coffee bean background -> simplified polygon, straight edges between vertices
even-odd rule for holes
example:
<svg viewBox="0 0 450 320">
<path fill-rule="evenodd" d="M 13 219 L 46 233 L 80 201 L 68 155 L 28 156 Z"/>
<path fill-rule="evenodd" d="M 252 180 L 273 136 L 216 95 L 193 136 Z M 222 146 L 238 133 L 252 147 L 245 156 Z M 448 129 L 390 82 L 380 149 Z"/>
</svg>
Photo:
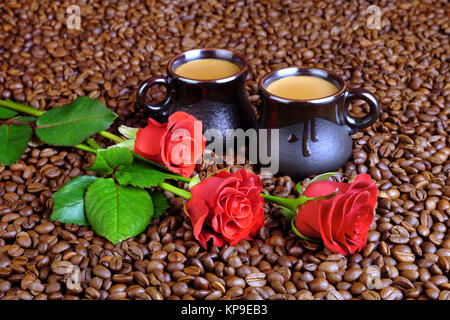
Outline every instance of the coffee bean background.
<svg viewBox="0 0 450 320">
<path fill-rule="evenodd" d="M 168 59 L 180 51 L 201 47 L 222 47 L 237 51 L 248 57 L 251 66 L 248 81 L 250 99 L 258 109 L 257 80 L 268 71 L 291 65 L 314 66 L 328 69 L 342 75 L 352 87 L 363 87 L 378 96 L 382 111 L 379 122 L 354 135 L 353 156 L 340 172 L 340 181 L 351 181 L 357 173 L 369 173 L 380 189 L 378 205 L 366 247 L 360 252 L 346 257 L 332 253 L 321 245 L 299 239 L 293 234 L 279 210 L 266 203 L 266 224 L 252 241 L 243 241 L 233 247 L 202 249 L 193 237 L 191 224 L 181 211 L 183 200 L 166 192 L 172 206 L 160 218 L 154 219 L 143 234 L 114 246 L 88 228 L 50 222 L 52 194 L 71 178 L 85 173 L 84 169 L 93 159 L 92 155 L 71 149 L 32 144 L 17 164 L 0 167 L 0 299 L 153 299 L 322 299 L 331 300 L 354 299 L 450 299 L 450 246 L 449 225 L 450 169 L 448 141 L 450 100 L 449 65 L 450 8 L 447 1 L 376 1 L 381 10 L 381 29 L 373 30 L 367 28 L 369 1 L 217 1 L 174 0 L 158 1 L 34 1 L 4 0 L 0 5 L 0 95 L 44 111 L 66 103 L 81 95 L 99 99 L 120 115 L 121 123 L 137 126 L 146 122 L 135 104 L 135 92 L 140 82 L 150 76 L 163 75 Z M 261 176 L 266 192 L 281 196 L 295 196 L 295 182 L 289 177 Z M 81 31 L 67 29 L 66 8 L 75 3 L 81 7 Z M 350 111 L 360 115 L 368 110 L 363 103 L 354 103 Z M 218 168 L 204 164 L 197 169 L 203 177 Z M 151 98 L 161 99 L 162 92 L 155 89 Z M 373 271 L 379 270 L 381 278 L 373 277 Z"/>
</svg>

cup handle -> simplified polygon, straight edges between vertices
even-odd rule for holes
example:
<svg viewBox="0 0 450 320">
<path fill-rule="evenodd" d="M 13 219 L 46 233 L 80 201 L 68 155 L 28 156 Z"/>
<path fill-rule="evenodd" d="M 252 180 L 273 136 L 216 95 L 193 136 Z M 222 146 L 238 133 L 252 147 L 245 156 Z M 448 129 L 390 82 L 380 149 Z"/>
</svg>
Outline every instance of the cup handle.
<svg viewBox="0 0 450 320">
<path fill-rule="evenodd" d="M 372 94 L 363 89 L 350 89 L 345 99 L 344 108 L 344 119 L 345 123 L 349 126 L 350 130 L 350 134 L 355 133 L 364 128 L 374 123 L 378 119 L 380 112 L 377 100 Z M 357 99 L 361 99 L 368 103 L 370 108 L 370 112 L 365 117 L 361 118 L 356 118 L 352 116 L 348 113 L 348 106 L 350 102 Z"/>
<path fill-rule="evenodd" d="M 169 82 L 166 78 L 160 77 L 153 77 L 146 80 L 142 83 L 138 89 L 137 94 L 137 103 L 140 107 L 144 109 L 145 113 L 150 114 L 152 117 L 155 116 L 160 120 L 164 120 L 168 115 L 168 107 L 170 103 L 171 99 L 171 87 Z M 166 90 L 166 96 L 163 101 L 157 104 L 151 104 L 146 101 L 146 95 L 149 89 L 155 85 L 161 85 L 165 86 Z"/>
</svg>

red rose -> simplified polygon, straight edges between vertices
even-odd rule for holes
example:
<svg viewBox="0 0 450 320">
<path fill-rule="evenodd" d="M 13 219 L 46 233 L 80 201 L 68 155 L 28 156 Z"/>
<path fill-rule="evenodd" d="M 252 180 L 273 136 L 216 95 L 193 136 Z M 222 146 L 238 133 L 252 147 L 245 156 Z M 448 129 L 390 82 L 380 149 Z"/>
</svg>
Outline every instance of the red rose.
<svg viewBox="0 0 450 320">
<path fill-rule="evenodd" d="M 191 191 L 192 197 L 187 204 L 188 214 L 192 222 L 194 235 L 203 247 L 206 248 L 208 240 L 213 239 L 213 244 L 219 247 L 226 243 L 233 245 L 244 239 L 251 239 L 249 235 L 254 235 L 264 224 L 263 198 L 260 194 L 263 188 L 258 176 L 247 172 L 243 168 L 235 173 L 231 173 L 222 171 L 204 180 L 193 187 Z"/>
<path fill-rule="evenodd" d="M 303 235 L 312 238 L 321 238 L 327 248 L 336 253 L 347 255 L 360 250 L 364 247 L 367 241 L 367 235 L 374 217 L 374 211 L 377 199 L 377 189 L 376 185 L 372 183 L 370 176 L 366 174 L 359 174 L 352 184 L 327 181 L 319 181 L 313 182 L 308 186 L 303 195 L 307 197 L 313 197 L 324 196 L 332 193 L 339 187 L 337 195 L 328 200 L 309 201 L 298 209 L 296 216 L 296 228 Z"/>
<path fill-rule="evenodd" d="M 184 112 L 176 112 L 169 117 L 168 123 L 161 124 L 149 117 L 148 124 L 145 128 L 138 130 L 135 145 L 134 151 L 147 159 L 164 165 L 171 171 L 186 177 L 190 176 L 194 170 L 196 163 L 201 157 L 205 148 L 206 141 L 202 134 L 202 123 L 194 117 Z"/>
</svg>

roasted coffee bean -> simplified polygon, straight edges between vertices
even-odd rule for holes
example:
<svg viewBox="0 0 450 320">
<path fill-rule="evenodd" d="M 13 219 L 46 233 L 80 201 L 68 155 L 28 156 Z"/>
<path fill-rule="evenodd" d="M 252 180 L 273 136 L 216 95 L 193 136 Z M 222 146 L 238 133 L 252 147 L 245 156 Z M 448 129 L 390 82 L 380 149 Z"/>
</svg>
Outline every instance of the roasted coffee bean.
<svg viewBox="0 0 450 320">
<path fill-rule="evenodd" d="M 164 269 L 164 265 L 161 261 L 157 260 L 151 260 L 147 265 L 147 272 L 152 273 L 150 272 L 158 271 L 162 271 Z"/>
<path fill-rule="evenodd" d="M 109 268 L 114 271 L 118 271 L 122 269 L 123 263 L 123 261 L 121 257 L 112 257 L 110 261 L 109 262 Z"/>
<path fill-rule="evenodd" d="M 325 271 L 323 272 L 328 272 L 333 273 L 331 272 L 336 272 L 339 270 L 339 266 L 338 263 L 334 262 L 325 261 L 327 262 L 323 262 L 319 265 L 318 270 Z"/>
<path fill-rule="evenodd" d="M 172 293 L 178 296 L 182 296 L 188 292 L 188 287 L 186 283 L 182 282 L 175 282 L 171 287 L 171 289 Z"/>
<path fill-rule="evenodd" d="M 449 290 L 446 290 L 442 291 L 439 295 L 438 299 L 441 300 L 450 300 L 450 292 Z"/>
<path fill-rule="evenodd" d="M 111 277 L 111 273 L 106 267 L 99 265 L 98 265 L 94 267 L 92 271 L 98 277 L 102 279 L 106 279 L 110 277 Z"/>
<path fill-rule="evenodd" d="M 194 284 L 195 288 L 200 289 L 207 289 L 209 286 L 209 281 L 206 279 L 202 277 L 197 277 L 196 279 L 195 277 Z"/>
<path fill-rule="evenodd" d="M 226 283 L 226 285 L 228 288 L 237 287 L 245 288 L 246 284 L 246 278 L 245 280 L 239 277 L 235 276 L 230 276 L 225 279 Z M 254 281 L 253 284 L 255 283 Z M 256 279 L 255 277 L 254 279 Z"/>
<path fill-rule="evenodd" d="M 190 299 L 332 299 L 336 298 L 389 299 L 448 299 L 448 289 L 449 255 L 440 250 L 450 248 L 447 232 L 450 189 L 448 185 L 448 104 L 450 93 L 445 77 L 448 67 L 446 47 L 447 19 L 444 3 L 394 3 L 383 14 L 382 22 L 387 21 L 396 28 L 383 27 L 376 35 L 369 28 L 359 28 L 357 32 L 362 41 L 355 41 L 355 29 L 337 27 L 344 16 L 360 14 L 358 6 L 340 6 L 328 1 L 315 5 L 308 3 L 206 1 L 194 6 L 175 0 L 165 7 L 136 1 L 126 3 L 102 3 L 83 20 L 86 25 L 74 41 L 68 41 L 65 17 L 57 13 L 57 8 L 45 0 L 36 3 L 24 2 L 19 6 L 9 3 L 2 17 L 4 22 L 0 42 L 0 61 L 6 71 L 0 77 L 0 97 L 17 101 L 43 111 L 65 104 L 82 95 L 99 99 L 118 114 L 125 125 L 143 128 L 146 120 L 135 104 L 134 90 L 142 79 L 162 74 L 169 58 L 176 52 L 209 46 L 231 48 L 245 55 L 250 61 L 247 83 L 250 102 L 256 106 L 259 102 L 257 79 L 270 70 L 291 65 L 317 66 L 342 74 L 351 87 L 362 87 L 376 94 L 381 110 L 379 121 L 353 135 L 352 157 L 340 171 L 339 181 L 349 182 L 359 173 L 369 173 L 379 188 L 378 204 L 366 245 L 360 252 L 345 257 L 333 254 L 320 244 L 299 239 L 292 233 L 278 207 L 265 205 L 266 225 L 250 240 L 205 250 L 195 240 L 190 221 L 181 213 L 185 200 L 167 193 L 171 205 L 160 218 L 153 219 L 145 232 L 116 246 L 97 235 L 89 228 L 49 221 L 54 193 L 72 178 L 83 174 L 94 157 L 81 151 L 41 146 L 28 147 L 19 161 L 9 166 L 0 165 L 0 293 L 1 299 Z M 299 196 L 290 177 L 261 174 L 264 193 L 290 197 Z M 71 290 L 56 284 L 67 283 L 68 275 L 76 276 L 78 269 L 82 277 L 82 291 Z M 348 111 L 356 117 L 363 116 L 369 111 L 363 101 L 353 101 Z M 202 178 L 228 166 L 202 164 L 195 169 Z M 251 287 L 246 278 L 258 272 L 266 275 L 261 287 Z M 162 101 L 165 93 L 156 87 L 149 90 L 148 101 Z M 186 283 L 188 290 L 181 296 L 170 291 L 174 283 Z M 367 269 L 378 267 L 383 279 L 371 282 Z M 103 29 L 88 21 L 103 21 L 106 15 L 110 28 Z M 125 15 L 133 27 L 122 26 Z M 31 291 L 20 287 L 22 283 L 35 288 Z M 110 143 L 98 137 L 103 148 Z M 230 169 L 234 172 L 243 166 L 236 165 Z M 415 40 L 426 37 L 426 44 Z M 122 290 L 110 291 L 117 284 Z M 153 15 L 143 14 L 151 8 Z M 319 23 L 323 17 L 329 24 Z M 48 30 L 41 26 L 49 22 Z"/>
<path fill-rule="evenodd" d="M 244 295 L 247 300 L 264 300 L 268 298 L 266 294 L 261 288 L 255 287 L 249 287 L 251 288 L 247 290 L 244 290 Z"/>
<path fill-rule="evenodd" d="M 222 297 L 222 292 L 219 290 L 215 290 L 205 297 L 205 300 L 217 300 Z"/>
<path fill-rule="evenodd" d="M 100 294 L 98 290 L 92 287 L 86 288 L 85 295 L 87 299 L 95 300 L 100 298 Z"/>
<path fill-rule="evenodd" d="M 387 286 L 381 290 L 380 295 L 383 300 L 398 300 L 402 299 L 403 295 L 400 289 L 397 288 L 393 286 Z"/>
<path fill-rule="evenodd" d="M 344 300 L 344 297 L 338 291 L 334 290 L 330 290 L 327 292 L 326 299 L 327 300 Z"/>
<path fill-rule="evenodd" d="M 397 245 L 391 249 L 391 252 L 398 262 L 414 262 L 415 260 L 415 255 L 411 252 L 411 248 L 407 246 L 403 245 Z"/>
<path fill-rule="evenodd" d="M 325 279 L 315 278 L 317 279 L 314 279 L 308 284 L 309 288 L 312 292 L 324 292 L 328 290 L 329 286 L 329 284 L 327 280 Z"/>
<path fill-rule="evenodd" d="M 163 299 L 163 295 L 154 287 L 150 287 L 152 286 L 145 288 L 146 293 L 150 296 L 152 300 L 161 300 Z"/>
<path fill-rule="evenodd" d="M 248 285 L 252 287 L 261 287 L 265 286 L 266 282 L 266 274 L 261 272 L 255 272 L 257 273 L 252 273 L 246 276 L 245 280 Z"/>
<path fill-rule="evenodd" d="M 399 244 L 404 244 L 408 242 L 409 240 L 409 235 L 408 231 L 404 228 L 400 226 L 394 226 L 391 230 L 390 237 L 389 235 L 389 239 L 392 243 Z"/>
<path fill-rule="evenodd" d="M 352 268 L 345 271 L 344 276 L 344 280 L 348 282 L 352 282 L 358 279 L 362 273 L 362 269 L 360 268 Z"/>
<path fill-rule="evenodd" d="M 126 292 L 114 292 L 116 293 L 112 293 L 108 295 L 107 300 L 122 300 L 126 299 Z"/>
<path fill-rule="evenodd" d="M 66 250 L 70 248 L 70 245 L 65 241 L 60 241 L 52 247 L 52 252 L 56 254 L 59 253 L 61 253 Z"/>
<path fill-rule="evenodd" d="M 116 274 L 112 276 L 112 281 L 118 283 L 129 283 L 133 281 L 133 275 L 121 274 Z"/>
<path fill-rule="evenodd" d="M 225 294 L 231 298 L 236 298 L 242 296 L 243 292 L 244 292 L 242 288 L 238 287 L 231 287 Z"/>
<path fill-rule="evenodd" d="M 54 224 L 50 222 L 46 222 L 48 223 L 39 224 L 41 225 L 36 226 L 35 230 L 40 234 L 45 234 L 49 233 L 54 230 Z"/>
<path fill-rule="evenodd" d="M 367 288 L 364 284 L 365 283 L 358 282 L 356 282 L 352 284 L 350 288 L 350 292 L 354 295 L 361 295 L 365 290 L 366 292 Z"/>
<path fill-rule="evenodd" d="M 52 263 L 51 268 L 53 272 L 59 275 L 64 275 L 71 272 L 73 269 L 73 264 L 67 261 L 56 261 Z"/>
<path fill-rule="evenodd" d="M 11 283 L 8 281 L 4 280 L 0 280 L 0 292 L 6 292 L 10 290 L 11 288 Z"/>
</svg>

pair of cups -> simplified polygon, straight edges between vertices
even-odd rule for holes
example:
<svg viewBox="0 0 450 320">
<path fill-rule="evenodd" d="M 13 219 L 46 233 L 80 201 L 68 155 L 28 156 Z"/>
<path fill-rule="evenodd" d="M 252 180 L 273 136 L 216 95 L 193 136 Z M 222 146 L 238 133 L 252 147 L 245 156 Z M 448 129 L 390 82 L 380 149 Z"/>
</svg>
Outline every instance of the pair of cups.
<svg viewBox="0 0 450 320">
<path fill-rule="evenodd" d="M 350 135 L 375 122 L 380 114 L 377 101 L 373 95 L 361 89 L 349 89 L 342 77 L 323 69 L 303 67 L 289 67 L 270 72 L 262 77 L 259 82 L 259 92 L 261 99 L 260 116 L 258 120 L 249 101 L 245 83 L 248 70 L 248 63 L 246 58 L 240 54 L 225 49 L 205 48 L 183 52 L 171 58 L 167 66 L 167 77 L 152 77 L 143 82 L 137 91 L 137 102 L 145 111 L 146 115 L 162 122 L 167 121 L 168 116 L 177 111 L 183 111 L 194 116 L 203 123 L 203 129 L 217 129 L 226 135 L 226 129 L 265 129 L 269 131 L 276 130 L 279 137 L 278 145 L 279 173 L 298 178 L 335 170 L 345 164 L 352 152 L 352 143 Z M 306 76 L 322 79 L 336 87 L 336 92 L 327 96 L 308 99 L 293 99 L 278 95 L 267 89 L 275 81 L 286 78 L 288 82 L 296 76 Z M 216 59 L 228 61 L 237 66 L 236 73 L 220 79 L 197 79 L 176 73 L 182 65 L 201 59 Z M 352 116 L 348 111 L 349 102 L 362 98 L 369 105 L 370 110 L 366 116 L 359 118 Z M 152 104 L 147 101 L 146 96 L 149 89 L 156 85 L 163 85 L 166 89 L 166 96 L 159 104 Z"/>
</svg>

